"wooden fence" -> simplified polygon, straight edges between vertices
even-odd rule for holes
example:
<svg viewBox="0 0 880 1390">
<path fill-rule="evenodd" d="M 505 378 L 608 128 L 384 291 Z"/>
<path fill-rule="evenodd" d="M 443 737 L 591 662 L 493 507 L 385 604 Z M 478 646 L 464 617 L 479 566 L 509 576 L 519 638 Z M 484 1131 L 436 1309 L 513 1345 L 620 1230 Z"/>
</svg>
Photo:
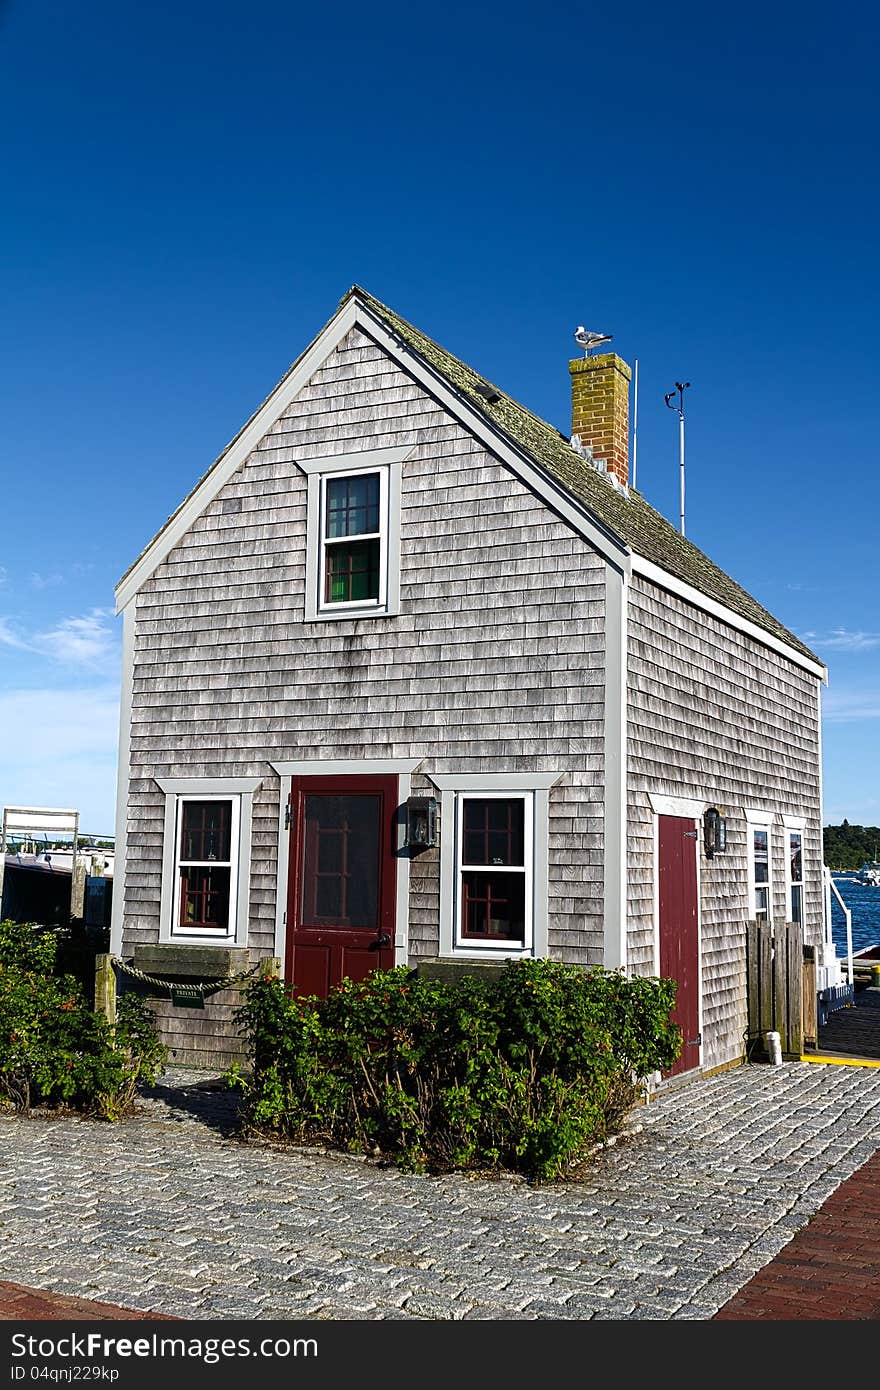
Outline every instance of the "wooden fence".
<svg viewBox="0 0 880 1390">
<path fill-rule="evenodd" d="M 803 931 L 799 924 L 774 925 L 764 921 L 747 922 L 748 1056 L 765 1052 L 765 1033 L 776 1030 L 780 1035 L 783 1057 L 799 1058 L 803 1051 Z"/>
</svg>

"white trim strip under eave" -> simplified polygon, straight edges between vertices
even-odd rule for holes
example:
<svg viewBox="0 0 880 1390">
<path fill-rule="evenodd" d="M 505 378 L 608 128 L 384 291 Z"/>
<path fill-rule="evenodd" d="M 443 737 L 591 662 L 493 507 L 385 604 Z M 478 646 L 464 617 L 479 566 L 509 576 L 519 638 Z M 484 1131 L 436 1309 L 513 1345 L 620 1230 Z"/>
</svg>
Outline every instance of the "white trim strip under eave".
<svg viewBox="0 0 880 1390">
<path fill-rule="evenodd" d="M 827 667 L 812 660 L 754 623 L 735 612 L 720 602 L 709 597 L 693 586 L 677 578 L 661 567 L 633 552 L 631 566 L 633 572 L 684 599 L 694 606 L 718 618 L 723 622 L 784 656 L 794 663 L 826 683 L 828 678 Z"/>
<path fill-rule="evenodd" d="M 305 354 L 297 367 L 285 376 L 228 449 L 217 461 L 189 498 L 159 533 L 116 590 L 117 614 L 124 608 L 228 481 L 356 322 L 356 303 L 351 299 L 332 319 Z"/>
<path fill-rule="evenodd" d="M 117 955 L 121 955 L 123 943 L 125 887 L 127 849 L 128 802 L 130 786 L 131 730 L 135 642 L 136 596 L 123 611 L 122 669 L 120 707 L 115 825 L 114 890 L 112 897 L 110 951 Z"/>
</svg>

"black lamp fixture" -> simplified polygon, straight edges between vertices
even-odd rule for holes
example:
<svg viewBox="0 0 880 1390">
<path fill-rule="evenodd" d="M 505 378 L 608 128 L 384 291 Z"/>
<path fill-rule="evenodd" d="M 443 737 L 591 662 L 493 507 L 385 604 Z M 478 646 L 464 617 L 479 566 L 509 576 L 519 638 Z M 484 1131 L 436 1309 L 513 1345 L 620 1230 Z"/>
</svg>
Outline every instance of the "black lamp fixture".
<svg viewBox="0 0 880 1390">
<path fill-rule="evenodd" d="M 704 813 L 703 821 L 704 827 L 704 840 L 706 857 L 711 858 L 718 853 L 723 853 L 726 849 L 727 829 L 725 815 L 716 807 L 709 807 Z"/>
<path fill-rule="evenodd" d="M 405 846 L 413 850 L 421 850 L 437 845 L 437 800 L 433 797 L 411 796 L 406 803 L 406 827 Z"/>
</svg>

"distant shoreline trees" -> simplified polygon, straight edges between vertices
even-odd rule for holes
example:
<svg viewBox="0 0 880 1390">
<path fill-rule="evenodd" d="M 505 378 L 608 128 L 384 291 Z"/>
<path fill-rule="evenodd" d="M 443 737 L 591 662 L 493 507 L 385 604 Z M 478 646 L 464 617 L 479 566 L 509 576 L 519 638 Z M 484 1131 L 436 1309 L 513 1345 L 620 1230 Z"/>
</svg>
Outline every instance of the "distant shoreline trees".
<svg viewBox="0 0 880 1390">
<path fill-rule="evenodd" d="M 880 827 L 868 827 L 850 824 L 845 818 L 841 825 L 824 827 L 823 833 L 824 847 L 824 862 L 831 871 L 858 870 L 865 861 L 880 860 Z"/>
</svg>

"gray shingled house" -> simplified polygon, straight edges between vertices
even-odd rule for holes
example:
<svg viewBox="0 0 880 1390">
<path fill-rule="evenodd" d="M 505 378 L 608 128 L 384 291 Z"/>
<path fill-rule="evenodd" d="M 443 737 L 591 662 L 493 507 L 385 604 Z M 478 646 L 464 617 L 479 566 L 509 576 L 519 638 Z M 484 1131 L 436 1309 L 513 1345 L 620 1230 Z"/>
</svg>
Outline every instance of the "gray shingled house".
<svg viewBox="0 0 880 1390">
<path fill-rule="evenodd" d="M 746 920 L 801 921 L 806 942 L 822 942 L 820 688 L 826 670 L 809 650 L 628 486 L 628 367 L 613 352 L 571 361 L 572 431 L 562 435 L 357 287 L 123 577 L 116 591 L 125 631 L 112 949 L 126 961 L 164 978 L 234 974 L 273 956 L 302 993 L 323 993 L 341 978 L 396 964 L 468 969 L 510 957 L 535 956 L 677 978 L 684 1049 L 677 1071 L 704 1072 L 743 1058 L 746 1021 Z M 212 996 L 203 1012 L 157 1001 L 163 1034 L 178 1061 L 223 1066 L 237 1053 L 230 988 Z"/>
</svg>

